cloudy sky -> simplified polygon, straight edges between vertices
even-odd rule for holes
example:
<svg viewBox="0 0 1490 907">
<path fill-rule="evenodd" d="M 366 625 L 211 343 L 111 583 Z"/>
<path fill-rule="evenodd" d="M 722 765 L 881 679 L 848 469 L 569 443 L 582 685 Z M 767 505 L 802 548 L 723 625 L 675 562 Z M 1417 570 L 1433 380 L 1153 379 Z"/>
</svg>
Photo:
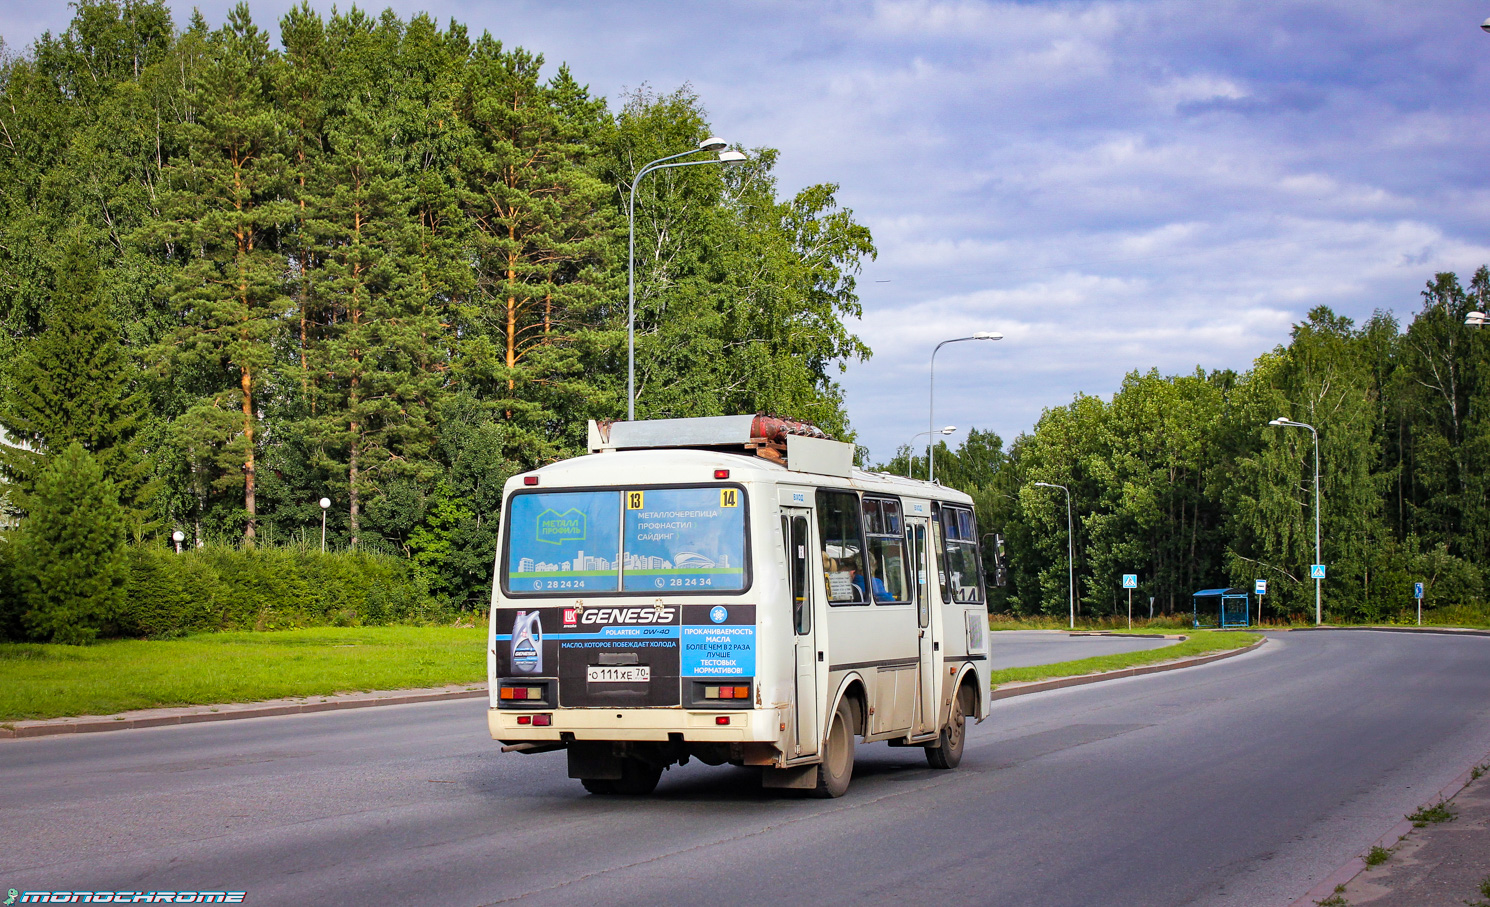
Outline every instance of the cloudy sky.
<svg viewBox="0 0 1490 907">
<path fill-rule="evenodd" d="M 1311 307 L 1324 304 L 1359 320 L 1382 308 L 1410 317 L 1423 284 L 1438 270 L 1467 274 L 1489 259 L 1490 196 L 1484 175 L 1490 164 L 1490 36 L 1477 27 L 1490 13 L 1490 0 L 1391 3 L 1374 0 L 1152 0 L 1148 2 L 878 2 L 563 0 L 399 1 L 389 4 L 404 17 L 421 9 L 568 63 L 579 80 L 611 99 L 645 83 L 663 92 L 689 82 L 706 103 L 718 134 L 745 147 L 779 147 L 782 191 L 820 182 L 840 184 L 840 200 L 871 228 L 881 254 L 860 275 L 864 318 L 857 328 L 875 354 L 843 375 L 851 421 L 877 461 L 927 427 L 928 361 L 938 341 L 994 329 L 1004 340 L 946 346 L 937 358 L 936 423 L 995 430 L 1007 440 L 1030 430 L 1044 408 L 1065 404 L 1077 393 L 1110 395 L 1129 370 L 1242 369 L 1280 342 Z M 0 32 L 11 50 L 22 49 L 44 30 L 62 31 L 71 15 L 65 5 L 0 1 Z M 289 0 L 253 0 L 255 20 L 272 27 Z M 198 7 L 217 26 L 229 4 L 211 0 Z M 181 23 L 191 6 L 172 2 Z"/>
</svg>

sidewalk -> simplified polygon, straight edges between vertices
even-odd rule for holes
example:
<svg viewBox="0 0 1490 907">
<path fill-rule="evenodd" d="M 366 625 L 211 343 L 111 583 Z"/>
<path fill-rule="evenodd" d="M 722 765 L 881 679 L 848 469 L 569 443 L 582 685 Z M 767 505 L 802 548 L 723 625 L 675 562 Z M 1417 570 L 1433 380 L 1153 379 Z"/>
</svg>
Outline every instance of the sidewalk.
<svg viewBox="0 0 1490 907">
<path fill-rule="evenodd" d="M 1291 907 L 1453 907 L 1490 907 L 1490 755 L 1482 762 L 1462 775 L 1424 804 L 1425 809 L 1446 802 L 1451 819 L 1415 826 L 1406 817 L 1373 845 L 1388 852 L 1385 861 L 1369 867 L 1363 854 L 1344 865 Z"/>
</svg>

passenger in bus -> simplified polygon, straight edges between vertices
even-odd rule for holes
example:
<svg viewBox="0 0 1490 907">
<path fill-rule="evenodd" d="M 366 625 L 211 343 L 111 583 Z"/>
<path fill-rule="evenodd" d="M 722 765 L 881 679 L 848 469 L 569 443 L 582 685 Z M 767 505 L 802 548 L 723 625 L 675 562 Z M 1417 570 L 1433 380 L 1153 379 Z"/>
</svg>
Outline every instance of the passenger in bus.
<svg viewBox="0 0 1490 907">
<path fill-rule="evenodd" d="M 870 561 L 871 577 L 870 584 L 872 588 L 875 601 L 880 602 L 893 600 L 884 582 L 878 575 L 874 575 L 873 566 L 873 560 L 871 555 Z M 868 602 L 868 590 L 863 576 L 851 567 L 853 582 L 859 594 L 858 601 Z"/>
</svg>

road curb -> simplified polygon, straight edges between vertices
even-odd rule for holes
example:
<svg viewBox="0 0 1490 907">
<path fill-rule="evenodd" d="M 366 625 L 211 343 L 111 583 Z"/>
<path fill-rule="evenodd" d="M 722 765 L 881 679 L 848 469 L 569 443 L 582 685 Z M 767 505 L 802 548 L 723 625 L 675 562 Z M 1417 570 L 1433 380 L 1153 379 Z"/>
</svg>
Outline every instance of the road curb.
<svg viewBox="0 0 1490 907">
<path fill-rule="evenodd" d="M 1375 625 L 1371 626 L 1327 626 L 1290 628 L 1290 632 L 1347 631 L 1366 631 L 1412 633 L 1458 636 L 1490 636 L 1490 630 L 1463 628 L 1396 626 Z"/>
<path fill-rule="evenodd" d="M 1288 907 L 1312 907 L 1334 894 L 1337 887 L 1347 884 L 1367 868 L 1364 854 L 1360 854 L 1343 864 L 1307 893 L 1291 903 Z M 1455 779 L 1419 805 L 1418 810 L 1425 809 L 1450 800 L 1463 790 L 1473 779 L 1473 773 L 1482 762 L 1476 761 Z M 1412 822 L 1405 817 L 1365 848 L 1367 854 L 1374 846 L 1389 850 L 1396 845 L 1414 829 Z"/>
<path fill-rule="evenodd" d="M 486 697 L 487 692 L 484 682 L 479 689 L 453 689 L 447 688 L 348 694 L 313 702 L 275 700 L 271 702 L 192 707 L 164 710 L 143 710 L 137 714 L 126 713 L 119 716 L 91 716 L 14 723 L 8 727 L 0 727 L 0 739 L 15 739 L 157 727 L 372 707 Z"/>
<path fill-rule="evenodd" d="M 1017 696 L 1089 684 L 1109 680 L 1146 675 L 1202 665 L 1251 652 L 1265 643 L 1267 639 L 1263 638 L 1245 647 L 1173 661 L 1111 671 L 1038 681 L 1007 684 L 996 689 L 991 694 L 991 701 L 1010 698 Z"/>
</svg>

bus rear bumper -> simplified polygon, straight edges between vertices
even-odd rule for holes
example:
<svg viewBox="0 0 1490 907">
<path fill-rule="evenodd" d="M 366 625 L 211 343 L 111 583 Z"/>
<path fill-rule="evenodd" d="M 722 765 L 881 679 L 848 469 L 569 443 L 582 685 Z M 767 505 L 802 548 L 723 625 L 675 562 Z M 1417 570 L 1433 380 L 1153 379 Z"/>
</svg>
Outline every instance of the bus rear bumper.
<svg viewBox="0 0 1490 907">
<path fill-rule="evenodd" d="M 679 733 L 685 742 L 706 742 L 727 743 L 750 742 L 778 743 L 784 718 L 774 709 L 707 712 L 675 709 L 557 709 L 543 714 L 491 708 L 487 715 L 492 739 L 510 742 L 538 742 L 568 739 L 587 741 L 645 741 L 666 742 Z M 518 723 L 518 717 L 544 714 L 550 716 L 551 723 L 547 728 Z M 719 723 L 720 718 L 728 718 L 728 723 Z"/>
</svg>

